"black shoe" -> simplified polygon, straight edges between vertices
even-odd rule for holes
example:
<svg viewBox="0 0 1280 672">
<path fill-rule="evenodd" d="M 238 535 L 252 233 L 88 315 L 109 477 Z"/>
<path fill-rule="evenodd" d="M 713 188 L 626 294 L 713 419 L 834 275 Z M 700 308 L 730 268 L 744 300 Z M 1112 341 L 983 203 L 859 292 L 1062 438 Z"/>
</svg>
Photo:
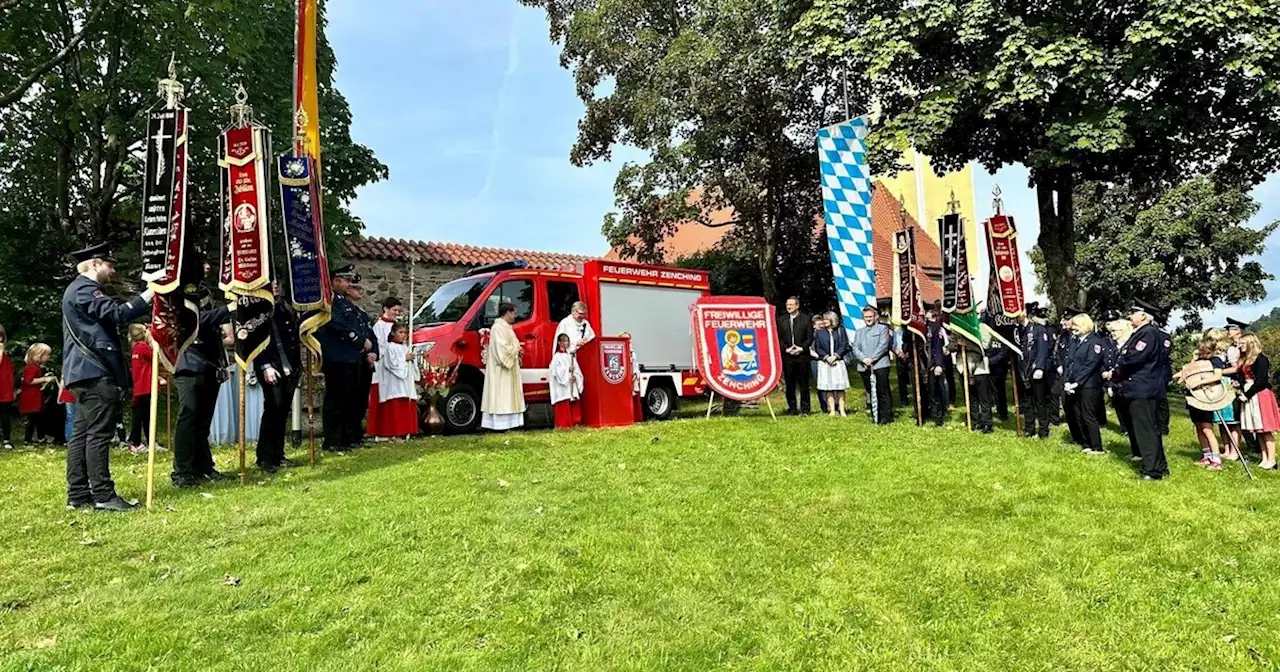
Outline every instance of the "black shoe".
<svg viewBox="0 0 1280 672">
<path fill-rule="evenodd" d="M 280 468 L 295 468 L 303 465 L 299 462 L 295 461 L 285 458 L 277 465 Z"/>
<path fill-rule="evenodd" d="M 118 495 L 116 495 L 104 502 L 96 502 L 93 506 L 96 511 L 128 512 L 136 510 L 141 507 L 137 504 L 128 502 Z"/>
<path fill-rule="evenodd" d="M 72 500 L 68 500 L 67 505 L 67 510 L 75 510 L 80 509 L 91 508 L 95 505 L 93 501 L 90 497 L 89 499 Z"/>
<path fill-rule="evenodd" d="M 279 469 L 279 465 L 271 464 L 259 464 L 258 466 L 261 471 L 268 474 L 275 474 Z"/>
<path fill-rule="evenodd" d="M 980 431 L 984 434 L 991 434 L 994 432 L 993 428 L 989 427 L 983 427 Z"/>
<path fill-rule="evenodd" d="M 191 475 L 187 475 L 175 475 L 171 476 L 171 481 L 173 485 L 179 488 L 191 488 L 198 487 L 202 483 L 201 479 Z"/>
<path fill-rule="evenodd" d="M 1164 478 L 1161 476 L 1143 475 L 1141 480 L 1146 481 L 1158 481 Z"/>
<path fill-rule="evenodd" d="M 227 481 L 233 481 L 238 479 L 238 476 L 224 473 L 214 469 L 204 475 L 204 478 L 212 482 Z"/>
</svg>

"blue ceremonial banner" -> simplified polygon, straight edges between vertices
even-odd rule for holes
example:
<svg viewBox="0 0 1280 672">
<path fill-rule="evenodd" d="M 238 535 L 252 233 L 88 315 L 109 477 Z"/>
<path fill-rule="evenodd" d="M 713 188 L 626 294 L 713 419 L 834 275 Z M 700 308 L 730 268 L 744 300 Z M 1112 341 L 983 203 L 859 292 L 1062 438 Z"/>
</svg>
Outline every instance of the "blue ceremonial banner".
<svg viewBox="0 0 1280 672">
<path fill-rule="evenodd" d="M 864 307 L 877 305 L 871 212 L 872 190 L 865 144 L 868 127 L 867 117 L 860 117 L 818 130 L 817 135 L 827 236 L 836 292 L 846 330 L 854 329 Z"/>
<path fill-rule="evenodd" d="M 284 236 L 288 259 L 290 302 L 299 313 L 312 312 L 304 316 L 300 327 L 301 341 L 319 355 L 320 347 L 312 334 L 327 321 L 332 307 L 318 185 L 316 181 L 315 161 L 309 156 L 297 156 L 289 153 L 279 157 L 279 177 Z"/>
</svg>

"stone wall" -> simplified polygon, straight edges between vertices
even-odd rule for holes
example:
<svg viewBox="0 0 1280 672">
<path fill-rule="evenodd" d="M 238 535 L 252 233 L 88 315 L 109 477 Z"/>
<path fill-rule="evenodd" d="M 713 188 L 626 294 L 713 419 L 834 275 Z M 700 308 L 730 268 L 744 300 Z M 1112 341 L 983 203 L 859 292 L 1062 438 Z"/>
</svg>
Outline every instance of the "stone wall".
<svg viewBox="0 0 1280 672">
<path fill-rule="evenodd" d="M 408 311 L 410 295 L 410 263 L 406 261 L 359 259 L 353 259 L 356 270 L 362 277 L 362 283 L 365 289 L 365 298 L 358 304 L 365 312 L 375 317 L 381 314 L 381 303 L 386 297 L 394 295 L 402 300 Z M 419 304 L 440 286 L 460 277 L 469 270 L 468 266 L 425 263 L 417 263 L 415 270 L 415 299 Z"/>
</svg>

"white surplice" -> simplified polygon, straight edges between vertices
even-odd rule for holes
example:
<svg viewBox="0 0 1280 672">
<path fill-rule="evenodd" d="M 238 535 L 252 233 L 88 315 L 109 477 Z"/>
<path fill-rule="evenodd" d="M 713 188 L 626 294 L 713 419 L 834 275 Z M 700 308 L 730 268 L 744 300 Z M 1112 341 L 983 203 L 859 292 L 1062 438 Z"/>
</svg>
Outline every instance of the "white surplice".
<svg viewBox="0 0 1280 672">
<path fill-rule="evenodd" d="M 406 345 L 392 342 L 388 342 L 383 357 L 379 360 L 382 364 L 382 379 L 379 389 L 379 400 L 384 403 L 389 400 L 403 398 L 418 400 L 416 383 L 420 376 L 419 372 L 412 362 L 405 360 L 409 351 Z"/>
<path fill-rule="evenodd" d="M 485 378 L 481 404 L 482 418 L 482 427 L 495 430 L 504 430 L 522 426 L 526 407 L 523 395 L 520 371 L 520 344 L 512 326 L 503 319 L 497 319 L 490 331 L 485 368 Z"/>
<path fill-rule="evenodd" d="M 553 405 L 568 400 L 576 400 L 581 399 L 583 389 L 583 380 L 582 373 L 573 355 L 566 352 L 557 352 L 553 358 L 550 371 L 550 400 Z"/>
</svg>

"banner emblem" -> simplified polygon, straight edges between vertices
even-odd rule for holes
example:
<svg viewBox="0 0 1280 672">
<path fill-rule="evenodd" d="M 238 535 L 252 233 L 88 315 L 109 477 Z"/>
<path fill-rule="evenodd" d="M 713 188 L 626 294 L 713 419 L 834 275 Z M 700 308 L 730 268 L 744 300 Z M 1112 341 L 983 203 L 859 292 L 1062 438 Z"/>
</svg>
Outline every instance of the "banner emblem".
<svg viewBox="0 0 1280 672">
<path fill-rule="evenodd" d="M 627 371 L 625 364 L 625 344 L 620 342 L 612 342 L 606 341 L 601 343 L 600 349 L 602 362 L 603 378 L 610 384 L 621 384 L 625 378 Z"/>
<path fill-rule="evenodd" d="M 696 366 L 713 391 L 726 398 L 738 401 L 751 401 L 765 396 L 776 387 L 781 375 L 781 350 L 777 336 L 774 307 L 759 297 L 706 297 L 698 298 L 691 307 Z"/>
<path fill-rule="evenodd" d="M 998 296 L 1001 309 L 1005 317 L 1016 318 L 1022 315 L 1025 309 L 1025 300 L 1018 252 L 1016 226 L 1012 217 L 997 213 L 986 222 L 985 231 L 991 267 L 997 269 L 998 288 L 991 292 L 993 296 Z M 988 305 L 987 310 L 991 315 L 995 313 L 994 305 Z"/>
</svg>

